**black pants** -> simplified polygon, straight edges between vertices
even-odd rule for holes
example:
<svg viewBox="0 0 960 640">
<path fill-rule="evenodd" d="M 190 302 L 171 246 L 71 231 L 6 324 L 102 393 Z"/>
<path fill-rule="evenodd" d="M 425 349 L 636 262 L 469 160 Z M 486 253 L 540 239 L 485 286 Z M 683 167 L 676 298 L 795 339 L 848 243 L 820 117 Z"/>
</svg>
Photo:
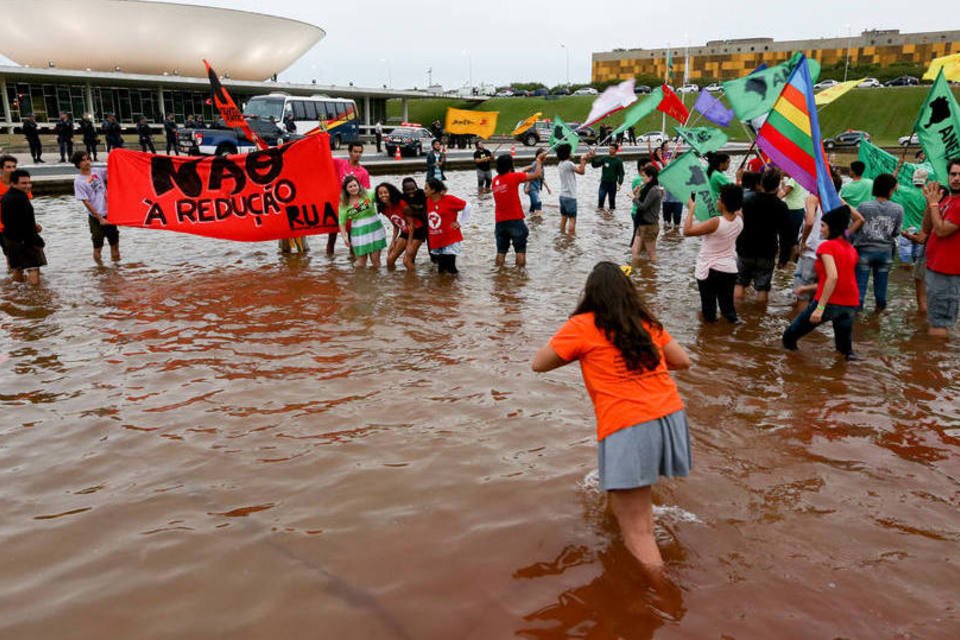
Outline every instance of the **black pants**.
<svg viewBox="0 0 960 640">
<path fill-rule="evenodd" d="M 610 209 L 612 212 L 616 207 L 616 196 L 618 185 L 617 181 L 611 182 L 601 181 L 600 184 L 598 194 L 598 208 L 603 208 L 605 199 L 609 199 Z"/>
<path fill-rule="evenodd" d="M 97 159 L 97 143 L 90 143 L 84 142 L 86 152 L 90 155 L 90 156 L 95 162 Z"/>
<path fill-rule="evenodd" d="M 42 154 L 42 144 L 40 138 L 28 138 L 28 142 L 32 159 L 36 162 L 36 161 L 40 161 Z"/>
<path fill-rule="evenodd" d="M 844 356 L 849 356 L 853 353 L 852 346 L 852 328 L 858 307 L 826 304 L 820 324 L 814 324 L 810 322 L 810 317 L 819 303 L 813 299 L 808 306 L 800 315 L 796 317 L 783 334 L 782 341 L 786 349 L 797 350 L 797 341 L 802 337 L 828 321 L 832 322 L 834 333 L 836 350 Z"/>
<path fill-rule="evenodd" d="M 456 266 L 456 255 L 441 254 L 437 256 L 438 270 L 439 273 L 444 273 L 457 274 L 458 270 Z"/>
<path fill-rule="evenodd" d="M 172 149 L 174 154 L 175 155 L 180 155 L 177 140 L 174 138 L 167 137 L 166 142 L 166 154 L 170 155 Z"/>
<path fill-rule="evenodd" d="M 61 163 L 67 161 L 73 154 L 73 143 L 72 139 L 66 139 L 64 140 L 58 140 L 58 146 L 61 159 Z"/>
<path fill-rule="evenodd" d="M 790 210 L 787 217 L 783 222 L 778 232 L 779 250 L 778 266 L 783 267 L 790 260 L 793 247 L 798 244 L 800 231 L 804 220 L 804 211 L 801 209 L 797 210 Z"/>
<path fill-rule="evenodd" d="M 707 322 L 715 322 L 717 318 L 717 307 L 719 307 L 721 315 L 730 322 L 737 322 L 738 318 L 734 304 L 733 294 L 737 276 L 737 273 L 727 273 L 710 269 L 707 278 L 702 280 L 697 280 L 698 287 L 700 294 L 703 318 Z"/>
<path fill-rule="evenodd" d="M 378 153 L 381 152 L 382 139 L 382 135 L 378 133 L 378 134 L 375 135 L 375 139 L 376 147 Z"/>
<path fill-rule="evenodd" d="M 149 147 L 150 153 L 156 154 L 156 150 L 152 139 L 148 138 L 140 138 L 140 143 L 141 149 L 145 153 Z"/>
</svg>

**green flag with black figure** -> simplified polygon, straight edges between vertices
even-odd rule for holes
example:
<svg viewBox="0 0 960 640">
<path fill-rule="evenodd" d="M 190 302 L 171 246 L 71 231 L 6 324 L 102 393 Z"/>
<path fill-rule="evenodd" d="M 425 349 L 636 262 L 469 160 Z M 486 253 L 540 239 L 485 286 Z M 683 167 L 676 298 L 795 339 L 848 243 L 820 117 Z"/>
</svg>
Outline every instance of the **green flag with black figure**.
<svg viewBox="0 0 960 640">
<path fill-rule="evenodd" d="M 941 184 L 947 184 L 947 161 L 960 156 L 960 108 L 941 70 L 922 106 L 914 127 L 927 160 L 933 167 L 936 178 Z"/>
<path fill-rule="evenodd" d="M 712 193 L 705 169 L 694 152 L 687 151 L 668 164 L 658 175 L 658 181 L 662 186 L 685 205 L 693 195 L 696 202 L 694 214 L 698 220 L 705 220 L 720 214 L 716 204 L 716 195 Z"/>
<path fill-rule="evenodd" d="M 722 131 L 714 127 L 695 127 L 691 128 L 681 127 L 675 127 L 676 132 L 698 155 L 703 156 L 712 151 L 716 151 L 722 148 L 728 141 L 728 136 Z"/>
<path fill-rule="evenodd" d="M 802 53 L 797 52 L 786 62 L 751 73 L 746 76 L 723 83 L 724 92 L 737 117 L 744 121 L 751 120 L 769 112 L 779 97 L 783 88 L 786 84 L 792 71 L 801 58 Z M 820 65 L 816 60 L 807 59 L 811 81 L 816 83 L 820 72 Z"/>
<path fill-rule="evenodd" d="M 550 145 L 553 148 L 565 143 L 571 145 L 572 150 L 576 149 L 579 143 L 579 135 L 568 126 L 563 121 L 559 116 L 555 116 L 551 132 Z"/>
</svg>

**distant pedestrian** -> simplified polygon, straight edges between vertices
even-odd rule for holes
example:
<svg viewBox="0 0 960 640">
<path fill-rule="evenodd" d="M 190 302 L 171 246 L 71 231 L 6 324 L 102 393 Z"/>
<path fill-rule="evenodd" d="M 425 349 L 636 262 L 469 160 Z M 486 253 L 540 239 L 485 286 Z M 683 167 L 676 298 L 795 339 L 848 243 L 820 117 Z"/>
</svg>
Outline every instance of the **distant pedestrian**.
<svg viewBox="0 0 960 640">
<path fill-rule="evenodd" d="M 22 126 L 23 133 L 27 141 L 32 159 L 33 163 L 45 163 L 41 158 L 42 154 L 42 145 L 38 127 L 33 114 L 28 114 L 23 117 Z"/>
<path fill-rule="evenodd" d="M 550 188 L 545 179 L 545 171 L 542 171 L 540 177 L 530 180 L 525 187 L 525 192 L 528 196 L 529 200 L 529 212 L 532 214 L 539 214 L 542 210 L 542 205 L 541 190 L 546 189 L 547 193 L 552 193 Z M 535 162 L 522 170 L 528 172 L 535 166 L 536 160 L 540 161 L 541 166 L 545 165 L 547 153 L 545 149 L 539 148 L 535 150 Z"/>
<path fill-rule="evenodd" d="M 136 127 L 139 142 L 142 152 L 146 153 L 149 148 L 150 153 L 156 154 L 156 150 L 152 138 L 152 132 L 145 116 L 141 115 L 138 119 Z"/>
<path fill-rule="evenodd" d="M 178 127 L 173 113 L 167 113 L 163 124 L 166 144 L 166 154 L 180 155 L 178 136 Z"/>
<path fill-rule="evenodd" d="M 105 140 L 108 153 L 115 148 L 124 148 L 124 143 L 122 133 L 122 128 L 115 115 L 111 113 L 106 115 L 106 121 L 103 126 Z"/>
<path fill-rule="evenodd" d="M 87 113 L 82 116 L 79 126 L 86 152 L 90 155 L 93 161 L 97 161 L 97 148 L 99 141 L 97 129 L 96 125 L 93 121 L 91 114 Z"/>
<path fill-rule="evenodd" d="M 60 157 L 60 163 L 66 163 L 68 158 L 72 156 L 73 152 L 74 123 L 66 112 L 60 112 L 59 118 L 54 127 L 56 135 Z"/>
<path fill-rule="evenodd" d="M 101 253 L 105 240 L 109 243 L 112 261 L 116 262 L 120 260 L 118 227 L 107 222 L 107 169 L 92 169 L 90 155 L 84 151 L 78 151 L 71 157 L 71 162 L 80 170 L 74 181 L 74 194 L 76 199 L 84 205 L 93 247 L 93 259 L 98 265 L 102 263 Z"/>
<path fill-rule="evenodd" d="M 483 140 L 477 140 L 475 144 L 475 151 L 473 155 L 476 170 L 478 189 L 478 196 L 491 191 L 493 177 L 491 163 L 493 160 L 493 156 L 491 152 L 484 148 Z"/>
<path fill-rule="evenodd" d="M 378 120 L 376 124 L 374 129 L 376 148 L 377 152 L 380 153 L 382 149 L 383 131 L 381 122 Z"/>
<path fill-rule="evenodd" d="M 43 248 L 45 244 L 40 234 L 42 228 L 36 221 L 33 207 L 30 201 L 31 182 L 30 173 L 22 169 L 16 169 L 10 176 L 10 187 L 0 200 L 0 223 L 3 227 L 3 245 L 6 251 L 13 280 L 19 282 L 25 279 L 32 285 L 38 285 L 40 281 L 40 268 L 47 264 Z"/>
<path fill-rule="evenodd" d="M 627 138 L 630 145 L 637 145 L 636 130 L 634 126 L 630 126 L 627 130 Z"/>
<path fill-rule="evenodd" d="M 444 172 L 446 161 L 446 154 L 442 149 L 441 141 L 438 139 L 433 139 L 431 146 L 431 150 L 426 157 L 426 179 L 436 179 L 442 181 L 446 179 Z"/>
</svg>

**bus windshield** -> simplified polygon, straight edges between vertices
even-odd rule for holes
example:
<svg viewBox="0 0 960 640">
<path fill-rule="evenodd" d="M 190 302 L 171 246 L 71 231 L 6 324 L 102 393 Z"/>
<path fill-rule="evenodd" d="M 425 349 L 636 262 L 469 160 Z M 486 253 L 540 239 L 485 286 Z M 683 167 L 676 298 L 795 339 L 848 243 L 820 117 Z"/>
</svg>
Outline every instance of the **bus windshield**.
<svg viewBox="0 0 960 640">
<path fill-rule="evenodd" d="M 250 99 L 247 103 L 244 113 L 245 116 L 250 116 L 266 120 L 272 119 L 278 122 L 282 121 L 283 116 L 284 98 L 280 97 L 276 98 L 255 97 Z"/>
</svg>

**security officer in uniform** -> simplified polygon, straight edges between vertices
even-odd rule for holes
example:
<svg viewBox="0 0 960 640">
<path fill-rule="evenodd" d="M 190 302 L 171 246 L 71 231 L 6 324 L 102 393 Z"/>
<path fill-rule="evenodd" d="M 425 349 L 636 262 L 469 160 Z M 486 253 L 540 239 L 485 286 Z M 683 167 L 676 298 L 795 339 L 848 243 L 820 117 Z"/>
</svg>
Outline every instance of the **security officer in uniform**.
<svg viewBox="0 0 960 640">
<path fill-rule="evenodd" d="M 93 161 L 97 161 L 97 148 L 99 141 L 96 127 L 90 114 L 84 114 L 79 124 L 79 126 L 86 152 L 89 154 Z"/>
<path fill-rule="evenodd" d="M 103 129 L 108 153 L 115 148 L 123 148 L 124 144 L 122 136 L 122 128 L 113 112 L 106 115 L 106 121 L 103 126 Z"/>
<path fill-rule="evenodd" d="M 173 113 L 167 113 L 163 124 L 166 141 L 166 154 L 170 155 L 172 150 L 175 155 L 179 155 L 178 136 L 178 127 Z"/>
<path fill-rule="evenodd" d="M 136 128 L 141 148 L 145 154 L 149 148 L 151 153 L 156 154 L 156 150 L 152 138 L 152 133 L 145 116 L 141 115 L 137 121 Z"/>
<path fill-rule="evenodd" d="M 42 154 L 42 145 L 39 132 L 38 127 L 33 114 L 28 114 L 24 116 L 22 124 L 23 133 L 28 143 L 32 159 L 36 163 L 45 163 L 41 158 Z"/>
<path fill-rule="evenodd" d="M 73 153 L 73 146 L 74 124 L 72 120 L 66 112 L 60 112 L 59 119 L 55 125 L 54 129 L 57 137 L 57 141 L 60 154 L 60 162 L 63 163 L 67 162 L 67 158 L 71 157 Z"/>
</svg>

